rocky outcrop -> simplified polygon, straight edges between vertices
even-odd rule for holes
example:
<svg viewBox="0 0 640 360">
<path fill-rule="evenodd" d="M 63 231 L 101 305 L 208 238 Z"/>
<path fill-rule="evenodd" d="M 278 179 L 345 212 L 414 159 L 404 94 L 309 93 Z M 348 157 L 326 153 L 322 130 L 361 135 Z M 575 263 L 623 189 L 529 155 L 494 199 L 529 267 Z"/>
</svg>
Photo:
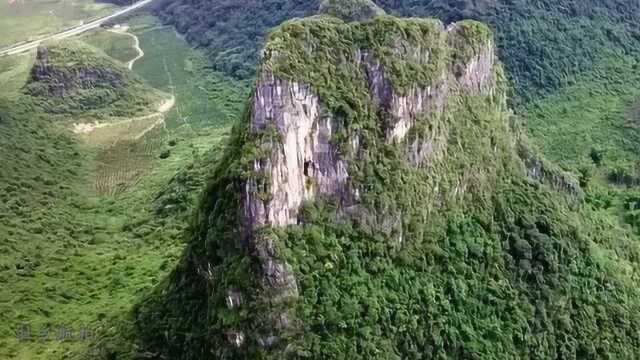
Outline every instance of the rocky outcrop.
<svg viewBox="0 0 640 360">
<path fill-rule="evenodd" d="M 92 89 L 98 87 L 106 87 L 115 88 L 123 86 L 124 78 L 123 73 L 116 70 L 113 66 L 107 67 L 102 67 L 95 63 L 72 60 L 66 61 L 65 58 L 68 54 L 60 52 L 68 52 L 69 48 L 52 47 L 46 46 L 40 46 L 37 51 L 36 60 L 30 74 L 30 83 L 39 85 L 29 87 L 31 95 L 42 96 L 64 97 L 78 90 L 83 90 Z"/>
<path fill-rule="evenodd" d="M 523 163 L 525 173 L 528 177 L 546 184 L 556 190 L 566 195 L 570 204 L 576 206 L 582 203 L 585 195 L 578 181 L 570 177 L 570 175 L 561 170 L 558 166 L 547 161 L 534 151 L 523 141 L 519 141 L 517 145 L 517 152 Z"/>
<path fill-rule="evenodd" d="M 132 117 L 139 114 L 148 114 L 151 107 L 163 97 L 159 91 L 148 86 L 122 64 L 98 49 L 78 40 L 66 40 L 58 42 L 46 42 L 38 48 L 36 58 L 26 85 L 22 90 L 25 94 L 35 98 L 39 106 L 47 113 L 80 116 L 85 119 L 105 119 L 111 117 Z"/>
<path fill-rule="evenodd" d="M 453 70 L 456 78 L 463 88 L 478 93 L 486 93 L 491 91 L 495 85 L 495 68 L 496 62 L 494 41 L 490 38 L 484 38 L 481 36 L 470 36 L 469 32 L 475 31 L 464 27 L 457 23 L 452 23 L 447 28 L 448 39 L 452 47 L 456 49 L 454 55 Z"/>
<path fill-rule="evenodd" d="M 323 110 L 320 100 L 310 86 L 305 84 L 279 79 L 270 73 L 263 73 L 258 81 L 252 102 L 250 131 L 255 133 L 273 130 L 275 136 L 269 139 L 271 152 L 268 156 L 253 161 L 253 171 L 265 175 L 269 180 L 268 186 L 261 189 L 257 179 L 251 179 L 247 182 L 243 214 L 244 222 L 248 227 L 254 228 L 266 225 L 283 226 L 296 223 L 298 209 L 304 201 L 314 199 L 318 194 L 344 202 L 350 197 L 347 187 L 348 172 L 346 162 L 339 158 L 337 148 L 332 141 L 336 128 L 335 120 Z M 258 195 L 261 191 L 267 194 Z"/>
<path fill-rule="evenodd" d="M 350 201 L 351 195 L 348 189 L 347 162 L 339 157 L 337 148 L 332 141 L 335 131 L 335 120 L 324 111 L 318 95 L 306 84 L 279 79 L 269 72 L 264 72 L 258 80 L 251 104 L 250 133 L 266 135 L 258 146 L 266 146 L 269 150 L 268 155 L 252 160 L 251 171 L 258 176 L 247 178 L 242 199 L 241 218 L 246 245 L 259 261 L 262 277 L 261 282 L 270 294 L 271 303 L 282 303 L 298 296 L 297 284 L 290 265 L 279 260 L 271 240 L 258 234 L 260 229 L 267 226 L 280 227 L 297 223 L 298 211 L 304 201 L 312 200 L 319 196 L 324 196 L 342 203 Z M 288 326 L 290 315 L 285 311 L 275 311 L 267 316 L 267 321 L 273 329 L 282 329 Z M 271 346 L 278 341 L 278 336 L 272 332 L 259 337 L 257 341 L 265 346 Z"/>
<path fill-rule="evenodd" d="M 356 160 L 339 151 L 336 136 L 342 120 L 330 111 L 311 84 L 278 76 L 266 65 L 259 75 L 251 101 L 248 130 L 258 154 L 249 164 L 249 175 L 244 183 L 240 210 L 244 245 L 260 264 L 260 282 L 269 296 L 271 305 L 287 302 L 298 297 L 297 283 L 290 265 L 280 259 L 271 238 L 261 233 L 262 229 L 299 224 L 298 214 L 303 203 L 323 198 L 340 205 L 342 209 L 357 208 L 359 189 L 350 186 L 349 163 Z M 452 56 L 456 61 L 449 61 L 450 52 L 455 53 L 456 49 L 430 49 L 403 39 L 395 39 L 391 47 L 394 58 L 410 61 L 421 66 L 438 68 L 429 84 L 413 82 L 408 87 L 400 88 L 393 82 L 391 73 L 369 48 L 354 49 L 354 64 L 367 84 L 372 104 L 377 110 L 378 121 L 388 143 L 403 143 L 407 150 L 408 162 L 417 167 L 426 159 L 440 158 L 445 154 L 448 141 L 448 128 L 442 117 L 448 102 L 462 92 L 472 95 L 485 95 L 490 92 L 495 81 L 493 43 L 489 40 L 478 44 L 477 49 L 470 52 L 465 48 L 468 59 Z M 395 213 L 388 216 L 380 216 L 380 221 L 369 221 L 373 228 L 396 234 L 400 244 L 403 240 L 401 214 Z M 450 37 L 452 42 L 460 42 L 459 37 L 466 36 L 456 24 L 446 29 L 439 23 L 435 28 L 438 33 L 437 38 L 445 47 Z M 265 316 L 273 328 L 286 328 L 290 322 L 290 314 L 286 311 L 274 310 Z M 432 131 L 407 141 L 407 136 L 418 121 L 431 122 Z M 257 342 L 271 345 L 278 341 L 277 331 L 258 336 Z M 268 48 L 264 56 L 274 62 L 285 60 L 288 55 Z M 353 155 L 359 152 L 360 143 L 357 135 L 351 134 L 347 142 Z M 362 209 L 351 214 L 373 219 L 377 216 Z M 235 344 L 243 334 L 236 334 L 231 337 Z M 306 51 L 311 51 L 313 47 L 305 45 Z"/>
<path fill-rule="evenodd" d="M 418 166 L 428 157 L 437 158 L 444 153 L 448 139 L 446 128 L 441 126 L 441 118 L 448 100 L 455 96 L 457 91 L 467 91 L 471 94 L 485 95 L 493 91 L 496 79 L 494 44 L 490 37 L 470 47 L 468 36 L 460 25 L 453 23 L 445 29 L 440 25 L 440 30 L 448 43 L 456 45 L 451 49 L 454 60 L 442 67 L 440 71 L 434 75 L 431 84 L 412 84 L 401 92 L 394 87 L 384 68 L 375 56 L 366 50 L 359 53 L 358 57 L 362 63 L 370 90 L 376 104 L 385 118 L 380 121 L 386 124 L 385 132 L 387 140 L 391 142 L 402 142 L 421 116 L 432 125 L 432 132 L 421 138 L 415 138 L 408 142 L 407 147 L 408 161 L 414 166 Z M 406 41 L 400 40 L 395 42 L 391 48 L 394 56 L 403 59 L 410 59 L 416 64 L 423 66 L 437 66 L 437 61 L 446 61 L 437 57 L 441 55 Z M 466 58 L 458 55 L 462 51 L 466 53 Z M 441 53 L 443 49 L 437 49 Z"/>
<path fill-rule="evenodd" d="M 364 52 L 360 56 L 372 95 L 379 109 L 385 112 L 387 126 L 385 133 L 389 141 L 402 141 L 415 123 L 419 115 L 428 112 L 435 117 L 439 117 L 443 110 L 448 94 L 448 78 L 446 72 L 442 72 L 433 85 L 423 87 L 415 85 L 406 90 L 404 94 L 399 94 L 395 89 L 385 73 L 385 70 L 372 53 Z M 428 57 L 429 53 L 424 55 Z"/>
</svg>

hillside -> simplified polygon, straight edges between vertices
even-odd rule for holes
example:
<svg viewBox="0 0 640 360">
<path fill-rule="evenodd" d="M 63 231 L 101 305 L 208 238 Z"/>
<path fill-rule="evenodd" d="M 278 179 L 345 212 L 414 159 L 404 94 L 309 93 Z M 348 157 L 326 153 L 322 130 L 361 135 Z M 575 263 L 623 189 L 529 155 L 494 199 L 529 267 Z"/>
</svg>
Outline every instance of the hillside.
<svg viewBox="0 0 640 360">
<path fill-rule="evenodd" d="M 601 358 L 633 358 L 640 355 L 636 336 L 640 306 L 637 276 L 639 248 L 626 231 L 615 226 L 605 214 L 583 204 L 583 192 L 576 181 L 532 151 L 518 121 L 507 108 L 507 84 L 489 27 L 475 21 L 462 21 L 446 26 L 437 20 L 379 16 L 369 21 L 348 23 L 326 15 L 288 21 L 269 33 L 253 94 L 213 173 L 191 227 L 189 244 L 176 270 L 133 310 L 131 323 L 100 342 L 111 350 L 110 356 L 197 359 L 213 356 L 220 359 L 345 358 L 361 359 L 476 358 Z"/>
<path fill-rule="evenodd" d="M 37 98 L 40 105 L 49 113 L 89 116 L 99 118 L 114 116 L 132 116 L 150 110 L 155 102 L 160 102 L 160 92 L 143 84 L 141 80 L 131 73 L 119 62 L 107 56 L 98 49 L 79 41 L 65 41 L 57 43 L 46 44 L 38 48 L 35 62 L 24 90 L 29 96 Z"/>
<path fill-rule="evenodd" d="M 90 342 L 78 338 L 82 328 L 94 336 L 115 324 L 115 319 L 127 313 L 140 296 L 153 288 L 175 265 L 184 247 L 183 232 L 195 198 L 203 185 L 209 164 L 219 157 L 219 142 L 227 136 L 230 121 L 241 109 L 246 86 L 204 69 L 204 55 L 193 49 L 170 28 L 160 27 L 158 21 L 149 16 L 143 19 L 132 19 L 131 31 L 135 32 L 148 55 L 137 61 L 132 72 L 123 65 L 137 54 L 131 43 L 119 41 L 122 35 L 100 30 L 68 42 L 45 44 L 38 52 L 0 58 L 0 271 L 0 360 L 66 359 L 85 352 Z M 169 91 L 174 96 L 176 110 L 163 116 L 157 113 L 158 103 L 167 99 Z M 32 340 L 22 339 L 21 330 L 31 329 Z M 61 330 L 68 330 L 71 338 L 59 342 Z M 106 55 L 106 50 L 120 55 L 117 60 Z"/>
</svg>

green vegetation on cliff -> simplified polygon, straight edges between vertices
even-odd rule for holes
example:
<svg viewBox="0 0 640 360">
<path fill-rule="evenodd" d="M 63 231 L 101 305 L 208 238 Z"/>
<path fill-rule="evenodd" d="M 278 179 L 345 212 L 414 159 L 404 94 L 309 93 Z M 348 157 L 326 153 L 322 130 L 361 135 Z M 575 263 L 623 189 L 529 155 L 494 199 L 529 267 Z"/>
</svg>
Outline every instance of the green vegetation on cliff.
<svg viewBox="0 0 640 360">
<path fill-rule="evenodd" d="M 382 15 L 386 12 L 380 8 L 371 0 L 323 0 L 320 4 L 319 13 L 334 16 L 342 19 L 346 21 L 361 21 L 378 15 Z"/>
<path fill-rule="evenodd" d="M 640 318 L 640 294 L 637 281 L 640 251 L 631 232 L 616 224 L 615 218 L 589 200 L 584 204 L 538 178 L 540 170 L 527 168 L 536 161 L 523 162 L 517 146 L 527 146 L 521 130 L 506 108 L 506 81 L 499 64 L 487 70 L 490 87 L 465 85 L 481 71 L 468 65 L 483 63 L 483 50 L 492 50 L 489 29 L 475 22 L 463 22 L 448 31 L 436 21 L 379 17 L 367 22 L 348 24 L 334 18 L 321 16 L 287 22 L 270 33 L 259 76 L 309 84 L 322 103 L 322 115 L 331 118 L 336 132 L 333 139 L 348 167 L 350 190 L 358 189 L 357 201 L 349 207 L 330 196 L 313 198 L 303 205 L 294 224 L 281 227 L 267 225 L 247 235 L 241 217 L 250 181 L 266 193 L 255 194 L 267 205 L 273 200 L 268 192 L 277 180 L 255 170 L 254 165 L 276 161 L 284 136 L 271 124 L 258 131 L 251 122 L 257 108 L 248 105 L 244 118 L 237 124 L 222 158 L 218 161 L 191 228 L 189 245 L 177 269 L 133 311 L 131 323 L 100 342 L 127 359 L 146 354 L 175 359 L 197 359 L 212 355 L 221 359 L 344 358 L 362 359 L 481 358 L 527 358 L 533 354 L 541 358 L 632 358 L 640 356 L 637 335 Z M 433 86 L 436 90 L 442 72 L 449 84 L 442 114 L 423 110 L 404 140 L 389 141 L 385 130 L 394 124 L 390 114 L 376 101 L 371 79 L 367 77 L 365 54 L 374 54 L 390 87 L 384 90 L 403 96 Z M 296 280 L 297 296 L 283 297 L 262 281 L 264 250 L 289 267 Z M 409 162 L 416 144 L 431 144 L 433 153 L 417 163 Z M 429 53 L 428 62 L 415 62 L 411 50 Z"/>
</svg>

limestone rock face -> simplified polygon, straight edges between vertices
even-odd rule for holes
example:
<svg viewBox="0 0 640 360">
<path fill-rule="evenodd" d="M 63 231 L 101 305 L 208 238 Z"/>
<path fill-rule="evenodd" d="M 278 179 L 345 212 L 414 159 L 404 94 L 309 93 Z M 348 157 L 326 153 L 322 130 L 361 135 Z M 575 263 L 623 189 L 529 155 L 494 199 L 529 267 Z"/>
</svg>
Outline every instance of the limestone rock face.
<svg viewBox="0 0 640 360">
<path fill-rule="evenodd" d="M 244 225 L 248 228 L 258 228 L 265 225 L 284 226 L 297 223 L 298 210 L 304 201 L 312 200 L 321 195 L 343 204 L 353 201 L 357 194 L 347 186 L 349 178 L 347 160 L 341 157 L 333 140 L 338 122 L 330 112 L 323 106 L 322 101 L 309 84 L 279 78 L 267 70 L 260 74 L 251 104 L 250 131 L 254 133 L 272 129 L 276 136 L 269 138 L 270 154 L 255 160 L 252 165 L 254 172 L 263 174 L 271 180 L 265 188 L 261 188 L 254 178 L 247 181 L 243 211 Z M 421 115 L 438 120 L 442 115 L 447 101 L 460 90 L 484 95 L 492 91 L 495 83 L 495 59 L 493 42 L 489 40 L 471 50 L 469 59 L 456 61 L 443 68 L 430 84 L 413 84 L 400 93 L 393 85 L 387 71 L 374 54 L 366 49 L 357 49 L 355 59 L 367 82 L 372 99 L 382 114 L 381 120 L 388 142 L 402 142 Z M 436 129 L 430 137 L 410 144 L 409 161 L 417 166 L 426 156 L 441 154 L 445 149 L 447 138 L 446 129 Z M 418 63 L 428 64 L 434 55 L 425 49 L 401 41 L 395 43 L 392 49 L 394 56 L 411 58 Z M 441 26 L 442 35 L 456 42 L 461 35 L 459 27 L 454 24 L 445 29 Z M 358 140 L 353 138 L 355 149 L 357 153 Z M 276 58 L 282 55 L 271 53 L 271 57 Z"/>
<path fill-rule="evenodd" d="M 396 90 L 375 55 L 365 50 L 359 52 L 359 58 L 364 69 L 371 93 L 377 105 L 385 114 L 387 127 L 384 131 L 389 142 L 403 141 L 420 116 L 427 116 L 433 119 L 432 124 L 438 124 L 448 100 L 461 90 L 480 95 L 486 95 L 494 90 L 496 69 L 494 42 L 489 39 L 474 48 L 464 49 L 471 52 L 470 59 L 459 59 L 445 67 L 434 78 L 430 84 L 411 84 L 402 94 Z M 429 155 L 436 157 L 443 153 L 448 137 L 445 129 L 434 128 L 429 137 L 414 141 L 409 144 L 409 162 L 415 166 L 419 165 Z M 428 65 L 436 55 L 423 48 L 400 40 L 391 48 L 394 55 L 400 58 L 409 58 L 419 64 Z M 446 30 L 442 28 L 443 35 L 449 43 L 464 42 L 464 36 L 458 24 L 451 24 Z"/>
<path fill-rule="evenodd" d="M 350 195 L 347 189 L 348 172 L 346 162 L 338 156 L 337 147 L 331 142 L 335 132 L 334 119 L 323 111 L 321 101 L 309 85 L 277 78 L 272 73 L 264 72 L 258 80 L 251 104 L 250 133 L 273 132 L 263 145 L 269 149 L 270 153 L 253 161 L 251 167 L 253 172 L 269 179 L 266 185 L 260 183 L 259 179 L 251 178 L 246 181 L 242 202 L 241 221 L 248 246 L 259 261 L 261 270 L 261 283 L 271 292 L 271 301 L 276 304 L 298 296 L 297 284 L 290 265 L 279 260 L 270 240 L 262 238 L 255 232 L 266 226 L 281 227 L 297 223 L 298 210 L 304 202 L 322 195 L 344 203 Z M 275 311 L 267 317 L 274 329 L 287 327 L 289 316 L 286 311 L 281 312 Z M 277 343 L 278 337 L 271 332 L 258 338 L 259 343 L 267 347 Z"/>
<path fill-rule="evenodd" d="M 267 228 L 280 228 L 299 223 L 299 210 L 304 203 L 322 198 L 337 204 L 342 208 L 356 207 L 361 189 L 351 185 L 349 163 L 357 160 L 354 156 L 362 150 L 358 136 L 353 134 L 346 141 L 351 151 L 339 151 L 337 136 L 342 120 L 330 111 L 311 84 L 295 78 L 291 79 L 276 75 L 269 66 L 264 66 L 259 74 L 250 103 L 248 133 L 256 139 L 260 155 L 250 162 L 248 171 L 253 174 L 244 181 L 240 212 L 244 243 L 260 265 L 260 282 L 269 293 L 272 304 L 280 304 L 298 297 L 298 288 L 291 266 L 279 258 L 271 238 L 262 235 L 261 230 Z M 391 55 L 424 66 L 439 65 L 438 70 L 429 83 L 414 82 L 401 90 L 393 83 L 390 72 L 369 48 L 356 48 L 351 56 L 351 64 L 365 81 L 372 104 L 377 110 L 379 126 L 383 131 L 386 143 L 402 143 L 420 119 L 430 119 L 433 124 L 431 132 L 406 143 L 408 162 L 417 167 L 426 159 L 440 159 L 446 154 L 448 142 L 448 128 L 441 119 L 449 101 L 463 92 L 473 95 L 486 95 L 492 92 L 496 81 L 496 75 L 493 42 L 488 39 L 465 51 L 465 57 L 448 54 L 422 47 L 404 39 L 395 39 L 390 46 Z M 395 212 L 381 217 L 381 221 L 372 221 L 373 227 L 398 233 L 398 242 L 402 242 L 401 214 Z M 444 46 L 450 43 L 463 42 L 461 31 L 455 24 L 446 29 L 438 22 L 438 41 Z M 266 316 L 273 328 L 286 328 L 291 314 L 284 310 L 274 310 Z M 272 345 L 278 341 L 277 332 L 270 332 L 258 337 L 257 343 Z M 275 63 L 293 55 L 268 49 L 265 55 Z M 313 56 L 313 44 L 304 44 L 306 50 Z M 360 209 L 360 215 L 367 214 L 366 210 Z M 465 191 L 460 184 L 457 192 Z"/>
<path fill-rule="evenodd" d="M 495 46 L 492 40 L 489 39 L 485 42 L 474 46 L 470 46 L 465 49 L 469 53 L 467 59 L 461 59 L 455 63 L 454 70 L 457 81 L 465 88 L 476 93 L 485 93 L 491 90 L 495 83 L 495 67 L 496 63 L 495 52 Z M 447 26 L 447 33 L 451 42 L 464 44 L 466 40 L 464 32 L 457 22 Z"/>
<path fill-rule="evenodd" d="M 335 132 L 335 123 L 333 118 L 322 111 L 322 106 L 317 94 L 306 84 L 279 79 L 269 73 L 264 73 L 258 81 L 251 107 L 252 109 L 250 131 L 257 132 L 273 127 L 277 136 L 271 140 L 272 152 L 269 156 L 253 161 L 253 171 L 265 173 L 271 180 L 266 192 L 269 200 L 265 201 L 254 195 L 259 190 L 254 180 L 247 182 L 247 191 L 244 212 L 248 225 L 253 227 L 266 225 L 283 226 L 296 223 L 298 209 L 303 201 L 313 199 L 318 195 L 323 195 L 340 200 L 349 197 L 346 189 L 348 176 L 346 162 L 339 158 L 336 146 L 330 142 Z"/>
</svg>

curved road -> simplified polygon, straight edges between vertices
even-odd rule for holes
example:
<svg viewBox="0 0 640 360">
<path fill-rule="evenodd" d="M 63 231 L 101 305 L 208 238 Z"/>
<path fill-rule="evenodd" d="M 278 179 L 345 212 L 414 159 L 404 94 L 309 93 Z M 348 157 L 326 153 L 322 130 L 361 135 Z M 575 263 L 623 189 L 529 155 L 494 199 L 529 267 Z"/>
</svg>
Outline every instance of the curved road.
<svg viewBox="0 0 640 360">
<path fill-rule="evenodd" d="M 0 57 L 3 56 L 16 54 L 33 49 L 40 45 L 41 42 L 52 40 L 58 40 L 70 37 L 98 27 L 105 22 L 144 6 L 152 2 L 154 0 L 143 0 L 134 4 L 112 14 L 92 21 L 88 23 L 77 26 L 55 34 L 47 36 L 41 39 L 25 43 L 18 44 L 2 50 L 0 50 Z"/>
</svg>

